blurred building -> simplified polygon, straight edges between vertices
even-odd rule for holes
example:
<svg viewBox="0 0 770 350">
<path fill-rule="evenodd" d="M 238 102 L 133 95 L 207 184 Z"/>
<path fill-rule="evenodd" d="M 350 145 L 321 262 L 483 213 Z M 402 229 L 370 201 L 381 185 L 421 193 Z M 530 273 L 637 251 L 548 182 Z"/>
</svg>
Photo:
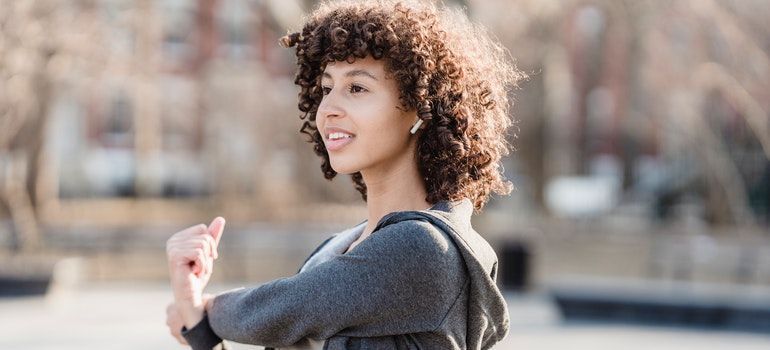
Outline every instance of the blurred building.
<svg viewBox="0 0 770 350">
<path fill-rule="evenodd" d="M 212 0 L 190 1 L 133 1 L 107 0 L 54 3 L 45 1 L 5 4 L 6 65 L 5 74 L 31 90 L 44 85 L 46 93 L 30 94 L 17 104 L 29 106 L 35 112 L 18 117 L 21 132 L 9 136 L 15 152 L 30 169 L 25 173 L 32 203 L 42 221 L 53 223 L 76 220 L 82 222 L 130 222 L 131 217 L 146 217 L 149 213 L 135 199 L 158 203 L 164 210 L 185 212 L 185 203 L 194 203 L 186 218 L 208 208 L 230 205 L 242 218 L 255 219 L 266 209 L 287 210 L 301 199 L 351 201 L 358 197 L 348 182 L 339 180 L 330 187 L 320 174 L 319 161 L 298 131 L 301 125 L 295 99 L 293 51 L 278 47 L 278 37 L 298 26 L 305 4 L 293 1 L 262 1 Z M 14 58 L 27 59 L 36 66 L 14 65 Z M 52 34 L 46 39 L 38 38 L 42 31 Z M 314 171 L 318 177 L 297 176 Z"/>
<path fill-rule="evenodd" d="M 328 183 L 319 171 L 320 161 L 299 132 L 293 53 L 276 45 L 279 37 L 300 25 L 301 17 L 315 1 L 245 0 L 80 0 L 64 2 L 31 0 L 0 2 L 0 246 L 6 236 L 16 236 L 16 246 L 34 247 L 44 232 L 52 248 L 73 249 L 93 259 L 98 278 L 149 276 L 166 279 L 160 239 L 182 226 L 225 214 L 230 223 L 242 223 L 229 248 L 235 257 L 226 269 L 234 280 L 288 274 L 315 243 L 318 222 L 355 223 L 366 214 L 359 195 L 345 176 Z M 512 113 L 518 124 L 511 141 L 517 149 L 505 161 L 506 174 L 518 189 L 509 197 L 495 197 L 474 224 L 494 243 L 520 239 L 532 249 L 534 283 L 562 274 L 588 274 L 616 277 L 667 277 L 696 281 L 770 284 L 770 244 L 766 233 L 770 216 L 770 44 L 770 6 L 765 0 L 515 0 L 454 1 L 499 38 L 529 78 L 514 94 Z M 266 221 L 314 226 L 301 236 L 298 229 L 247 226 Z"/>
<path fill-rule="evenodd" d="M 276 133 L 269 122 L 273 113 L 288 113 L 292 104 L 272 95 L 277 91 L 289 95 L 291 74 L 290 56 L 279 51 L 276 42 L 278 24 L 274 20 L 267 2 L 219 1 L 150 1 L 142 3 L 123 1 L 100 1 L 73 11 L 73 21 L 90 20 L 93 29 L 86 32 L 96 44 L 86 57 L 104 57 L 93 80 L 67 74 L 58 83 L 71 83 L 75 89 L 62 89 L 52 107 L 51 149 L 57 162 L 58 194 L 64 198 L 93 197 L 186 197 L 205 196 L 214 192 L 253 193 L 260 173 L 258 165 L 266 160 L 253 152 L 268 153 L 288 146 L 269 144 L 266 136 Z M 224 167 L 228 170 L 221 172 L 215 170 Z M 85 6 L 74 2 L 73 7 Z"/>
<path fill-rule="evenodd" d="M 293 82 L 294 54 L 277 46 L 277 38 L 296 26 L 313 1 L 239 0 L 156 1 L 82 0 L 62 3 L 40 0 L 1 4 L 0 72 L 4 87 L 0 94 L 3 129 L 0 139 L 6 212 L 21 222 L 39 220 L 54 225 L 69 222 L 131 224 L 136 217 L 185 222 L 215 208 L 247 221 L 285 216 L 299 203 L 336 203 L 360 205 L 359 196 L 344 176 L 329 184 L 320 174 L 319 161 L 301 135 Z M 575 218 L 629 215 L 641 220 L 690 220 L 717 225 L 767 226 L 770 209 L 770 86 L 770 30 L 765 23 L 770 7 L 762 0 L 731 1 L 695 0 L 660 1 L 554 0 L 485 1 L 451 1 L 467 8 L 469 14 L 497 35 L 530 78 L 515 94 L 513 117 L 519 120 L 513 156 L 506 160 L 506 170 L 518 189 L 511 198 L 494 198 L 490 211 Z"/>
</svg>

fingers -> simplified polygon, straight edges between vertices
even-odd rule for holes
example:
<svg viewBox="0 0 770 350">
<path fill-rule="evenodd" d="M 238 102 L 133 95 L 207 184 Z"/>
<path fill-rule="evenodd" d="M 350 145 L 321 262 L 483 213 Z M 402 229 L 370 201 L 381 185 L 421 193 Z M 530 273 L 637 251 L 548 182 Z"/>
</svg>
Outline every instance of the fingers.
<svg viewBox="0 0 770 350">
<path fill-rule="evenodd" d="M 209 227 L 202 224 L 192 226 L 176 233 L 168 240 L 166 246 L 167 250 L 167 254 L 170 249 L 182 247 L 189 248 L 188 243 L 193 242 L 198 242 L 202 240 L 208 245 L 207 250 L 207 255 L 216 254 L 216 248 L 218 244 L 217 237 L 221 237 L 221 234 L 224 227 L 224 219 L 219 217 L 212 222 L 212 227 L 216 233 L 216 235 L 210 233 Z"/>
<path fill-rule="evenodd" d="M 188 263 L 192 261 L 196 261 L 203 264 L 203 260 L 199 260 L 196 258 L 198 254 L 208 257 L 213 257 L 216 243 L 214 238 L 207 234 L 203 234 L 183 239 L 178 239 L 168 243 L 167 248 L 167 253 L 170 260 L 187 259 L 180 262 L 184 263 Z M 177 263 L 181 261 L 173 261 Z"/>
<path fill-rule="evenodd" d="M 223 233 L 226 222 L 224 218 L 220 217 L 216 217 L 209 226 L 207 231 L 209 232 L 210 236 L 214 238 L 213 255 L 214 259 L 218 258 L 218 252 L 217 248 L 220 240 Z"/>
<path fill-rule="evenodd" d="M 189 345 L 181 334 L 183 323 L 182 319 L 178 312 L 174 303 L 170 303 L 167 307 L 166 312 L 167 315 L 166 320 L 166 324 L 169 329 L 170 334 L 182 345 Z"/>
<path fill-rule="evenodd" d="M 191 269 L 191 272 L 197 275 L 201 273 L 202 269 L 206 263 L 206 254 L 204 248 L 194 247 L 181 247 L 176 250 L 172 250 L 169 263 L 172 269 L 185 268 Z"/>
<path fill-rule="evenodd" d="M 175 271 L 183 273 L 192 273 L 198 277 L 210 273 L 213 269 L 213 260 L 207 252 L 203 245 L 199 244 L 193 244 L 176 248 L 170 251 L 169 262 L 169 267 L 172 273 Z"/>
<path fill-rule="evenodd" d="M 175 337 L 180 344 L 183 345 L 189 345 L 184 338 L 180 335 L 175 335 Z"/>
<path fill-rule="evenodd" d="M 189 238 L 205 234 L 207 231 L 207 226 L 203 224 L 197 224 L 182 230 L 176 233 L 171 237 L 169 241 L 182 241 Z"/>
<path fill-rule="evenodd" d="M 197 250 L 194 252 L 193 263 L 194 261 L 193 269 L 193 273 L 198 277 L 206 273 L 207 259 L 205 254 L 201 250 Z"/>
<path fill-rule="evenodd" d="M 209 226 L 201 224 L 189 227 L 174 234 L 167 242 L 166 246 L 170 271 L 173 276 L 179 276 L 190 273 L 202 280 L 205 286 L 213 271 L 214 260 L 218 257 L 217 247 L 225 226 L 225 218 L 218 217 L 213 220 Z"/>
</svg>

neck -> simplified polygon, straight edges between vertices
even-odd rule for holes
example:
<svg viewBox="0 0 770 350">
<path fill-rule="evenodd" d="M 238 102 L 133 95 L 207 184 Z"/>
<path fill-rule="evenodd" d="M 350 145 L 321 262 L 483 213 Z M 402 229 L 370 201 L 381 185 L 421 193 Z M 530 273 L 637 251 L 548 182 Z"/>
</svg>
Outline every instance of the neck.
<svg viewBox="0 0 770 350">
<path fill-rule="evenodd" d="M 362 176 L 367 188 L 367 200 L 368 220 L 365 232 L 370 233 L 382 217 L 392 212 L 414 210 L 423 210 L 428 208 L 432 205 L 426 201 L 427 191 L 413 157 L 395 166 L 389 167 L 386 172 L 362 171 Z"/>
</svg>

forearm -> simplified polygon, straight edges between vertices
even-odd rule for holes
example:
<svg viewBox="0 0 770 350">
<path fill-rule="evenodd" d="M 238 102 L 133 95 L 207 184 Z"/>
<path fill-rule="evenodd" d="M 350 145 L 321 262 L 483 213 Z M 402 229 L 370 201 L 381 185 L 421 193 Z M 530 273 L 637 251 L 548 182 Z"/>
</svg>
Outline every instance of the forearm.
<svg viewBox="0 0 770 350">
<path fill-rule="evenodd" d="M 259 287 L 253 288 L 241 288 L 218 294 L 216 298 L 211 301 L 208 311 L 208 320 L 215 333 L 223 338 L 241 343 L 275 347 L 281 347 L 290 345 L 309 335 L 308 330 L 315 327 L 307 327 L 306 320 L 297 317 L 298 310 L 292 306 L 290 301 L 281 296 L 288 296 L 286 290 L 282 288 L 275 288 L 275 280 Z M 299 302 L 295 304 L 306 304 Z"/>
</svg>

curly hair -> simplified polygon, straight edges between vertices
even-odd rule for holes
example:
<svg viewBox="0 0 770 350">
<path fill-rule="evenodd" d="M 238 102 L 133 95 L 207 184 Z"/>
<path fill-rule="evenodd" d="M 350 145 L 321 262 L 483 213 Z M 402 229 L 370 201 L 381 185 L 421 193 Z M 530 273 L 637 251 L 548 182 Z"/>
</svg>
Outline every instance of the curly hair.
<svg viewBox="0 0 770 350">
<path fill-rule="evenodd" d="M 314 144 L 314 150 L 322 159 L 321 168 L 326 179 L 332 180 L 337 174 L 332 168 L 322 137 L 315 124 L 317 110 L 322 99 L 321 76 L 328 62 L 345 61 L 352 63 L 357 58 L 371 57 L 384 60 L 385 71 L 397 82 L 402 107 L 416 111 L 424 126 L 418 134 L 417 157 L 418 168 L 425 182 L 428 203 L 469 198 L 479 212 L 492 194 L 509 194 L 514 186 L 502 174 L 501 157 L 510 153 L 506 135 L 513 122 L 508 115 L 508 93 L 525 75 L 514 67 L 509 53 L 483 28 L 470 22 L 462 11 L 423 2 L 409 3 L 384 1 L 336 1 L 323 3 L 309 15 L 301 31 L 288 34 L 280 39 L 282 47 L 295 47 L 298 69 L 294 82 L 300 87 L 298 105 L 303 123 L 300 132 L 309 136 L 309 142 Z M 366 201 L 366 185 L 358 172 L 351 175 L 356 187 Z"/>
</svg>

